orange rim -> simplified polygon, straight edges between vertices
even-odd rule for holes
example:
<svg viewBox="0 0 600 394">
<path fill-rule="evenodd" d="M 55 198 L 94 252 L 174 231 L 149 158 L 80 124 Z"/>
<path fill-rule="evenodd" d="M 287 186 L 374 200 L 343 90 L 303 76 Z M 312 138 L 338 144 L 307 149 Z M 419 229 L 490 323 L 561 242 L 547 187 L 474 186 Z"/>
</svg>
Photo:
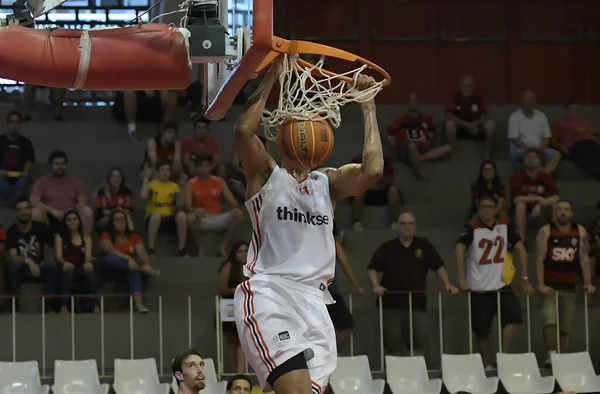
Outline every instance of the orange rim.
<svg viewBox="0 0 600 394">
<path fill-rule="evenodd" d="M 383 78 L 382 79 L 383 86 L 388 86 L 391 82 L 391 77 L 387 71 L 378 65 L 366 59 L 352 53 L 336 48 L 312 42 L 302 41 L 287 40 L 274 36 L 272 44 L 272 50 L 265 58 L 256 70 L 257 74 L 274 61 L 278 57 L 282 54 L 309 54 L 327 56 L 345 60 L 349 62 L 358 62 L 363 64 L 380 74 Z M 351 83 L 354 82 L 352 78 L 335 73 L 325 69 L 314 69 L 315 65 L 302 59 L 298 59 L 299 65 L 313 69 L 313 74 L 319 74 L 319 73 Z"/>
</svg>

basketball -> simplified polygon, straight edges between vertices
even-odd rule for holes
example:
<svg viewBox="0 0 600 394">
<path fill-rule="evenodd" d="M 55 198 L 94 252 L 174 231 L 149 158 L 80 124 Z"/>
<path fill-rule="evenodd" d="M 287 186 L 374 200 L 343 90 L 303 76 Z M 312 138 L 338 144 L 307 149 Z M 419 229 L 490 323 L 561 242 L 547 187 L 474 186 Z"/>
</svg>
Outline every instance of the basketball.
<svg viewBox="0 0 600 394">
<path fill-rule="evenodd" d="M 334 144 L 334 137 L 333 132 L 328 122 L 321 120 L 310 121 L 308 120 L 297 120 L 293 119 L 281 125 L 278 129 L 276 142 L 283 159 L 288 163 L 299 169 L 313 169 L 326 160 L 331 154 Z"/>
</svg>

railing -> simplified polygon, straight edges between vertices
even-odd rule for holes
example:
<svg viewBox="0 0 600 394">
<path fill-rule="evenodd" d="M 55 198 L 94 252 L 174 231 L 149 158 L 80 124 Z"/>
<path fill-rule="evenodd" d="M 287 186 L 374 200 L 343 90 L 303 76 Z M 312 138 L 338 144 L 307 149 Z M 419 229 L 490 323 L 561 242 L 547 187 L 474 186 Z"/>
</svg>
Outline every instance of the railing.
<svg viewBox="0 0 600 394">
<path fill-rule="evenodd" d="M 127 298 L 129 303 L 128 324 L 129 347 L 127 356 L 132 359 L 148 357 L 147 344 L 144 343 L 145 350 L 142 355 L 136 350 L 135 337 L 139 328 L 136 322 L 137 315 L 134 311 L 134 298 L 129 295 L 110 295 L 90 296 L 72 295 L 70 299 L 71 310 L 76 310 L 77 298 L 88 298 L 93 297 L 99 300 L 99 339 L 100 344 L 99 373 L 101 377 L 111 377 L 107 363 L 112 363 L 107 356 L 107 341 L 106 300 L 112 298 Z M 158 371 L 161 376 L 169 376 L 169 367 L 165 367 L 165 360 L 170 360 L 174 353 L 183 349 L 177 349 L 173 354 L 165 353 L 165 334 L 164 330 L 165 314 L 163 299 L 172 297 L 146 295 L 147 300 L 156 297 L 157 303 L 148 316 L 157 316 L 158 334 L 156 339 L 151 345 L 156 347 L 154 357 L 158 359 Z M 221 322 L 230 321 L 231 313 L 225 312 L 229 317 L 222 319 L 222 311 L 231 308 L 231 302 L 222 300 L 218 295 L 214 297 L 217 366 L 218 376 L 229 376 L 235 374 L 224 372 L 224 340 Z M 185 346 L 192 347 L 194 343 L 194 304 L 192 295 L 183 296 L 177 295 L 178 305 L 184 299 L 186 317 L 177 320 L 177 325 L 181 327 L 180 341 L 185 338 Z M 34 296 L 21 296 L 21 302 L 28 298 L 41 299 L 41 312 L 39 316 L 41 327 L 41 354 L 40 363 L 42 378 L 49 377 L 48 358 L 47 354 L 48 338 L 46 297 Z M 22 314 L 16 313 L 17 299 L 13 297 L 0 297 L 0 302 L 10 298 L 12 309 L 10 314 L 11 336 L 11 359 L 5 361 L 19 361 L 19 356 L 17 323 Z M 383 331 L 384 323 L 382 297 L 378 301 L 378 322 L 380 370 L 372 369 L 376 373 L 382 373 L 385 369 L 385 347 Z M 439 350 L 440 358 L 444 353 L 444 296 L 440 291 L 437 295 Z M 74 360 L 78 359 L 76 339 L 76 319 L 87 314 L 72 313 L 64 318 L 69 318 L 70 336 L 70 358 Z M 389 294 L 407 294 L 409 309 L 409 346 L 410 356 L 414 355 L 413 310 L 413 295 L 420 292 L 389 292 Z M 525 321 L 527 332 L 527 351 L 532 352 L 531 307 L 531 295 L 525 294 Z M 589 352 L 590 348 L 588 294 L 584 295 L 584 325 L 585 350 Z M 473 353 L 474 349 L 471 331 L 471 292 L 467 294 L 468 332 L 468 352 Z M 558 346 L 557 352 L 561 351 L 559 293 L 555 292 L 555 305 L 557 320 L 556 339 Z M 501 333 L 501 293 L 497 291 L 497 320 L 498 332 Z M 349 312 L 354 312 L 354 296 L 350 292 L 347 296 Z M 349 345 L 350 356 L 355 355 L 355 339 L 352 333 Z M 502 335 L 498 335 L 498 350 L 502 350 Z M 207 302 L 207 295 L 197 296 Z M 6 336 L 7 332 L 0 332 L 0 338 Z M 206 309 L 199 314 L 206 317 Z M 203 353 L 211 353 L 202 348 Z M 123 353 L 118 356 L 124 358 Z"/>
</svg>

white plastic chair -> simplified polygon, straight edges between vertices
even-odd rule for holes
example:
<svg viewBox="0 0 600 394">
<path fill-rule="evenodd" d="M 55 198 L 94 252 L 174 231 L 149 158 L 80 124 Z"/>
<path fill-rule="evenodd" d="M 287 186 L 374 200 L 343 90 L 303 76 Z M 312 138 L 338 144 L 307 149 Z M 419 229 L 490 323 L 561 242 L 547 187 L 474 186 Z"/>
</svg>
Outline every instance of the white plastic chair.
<svg viewBox="0 0 600 394">
<path fill-rule="evenodd" d="M 414 357 L 404 357 L 386 356 L 386 375 L 388 384 L 393 394 L 440 394 L 442 386 L 442 379 L 437 379 L 429 380 L 426 363 L 424 357 L 420 356 Z"/>
<path fill-rule="evenodd" d="M 486 378 L 484 367 L 480 354 L 452 355 L 448 354 L 444 354 L 442 358 L 442 379 L 449 393 L 454 394 L 460 391 L 465 391 L 474 394 L 495 394 L 497 390 L 499 381 L 497 377 Z"/>
<path fill-rule="evenodd" d="M 330 381 L 333 391 L 337 394 L 382 394 L 385 387 L 385 381 L 382 379 L 372 379 L 368 357 L 364 354 L 363 356 L 347 357 L 339 357 L 337 363 L 337 367 L 331 376 Z"/>
<path fill-rule="evenodd" d="M 207 359 L 202 359 L 205 363 L 205 387 L 202 391 L 202 394 L 224 394 L 226 390 L 227 381 L 218 381 L 216 371 L 215 365 L 213 359 L 209 358 Z M 175 377 L 174 376 L 172 381 L 171 386 L 173 393 L 177 393 L 178 387 Z"/>
<path fill-rule="evenodd" d="M 56 360 L 54 364 L 54 384 L 52 387 L 53 394 L 108 394 L 109 388 L 109 384 L 100 384 L 98 374 L 96 361 L 92 359 L 86 360 L 70 361 Z"/>
<path fill-rule="evenodd" d="M 600 392 L 600 377 L 596 375 L 593 366 L 590 356 L 588 352 L 581 352 L 577 353 L 571 353 L 553 354 L 551 358 L 553 374 L 563 391 L 573 391 L 580 393 Z"/>
<path fill-rule="evenodd" d="M 115 373 L 115 377 L 113 387 L 116 394 L 169 394 L 170 388 L 168 383 L 160 384 L 158 377 L 156 362 L 152 357 L 147 359 L 132 360 L 122 359 L 115 359 L 114 365 Z"/>
<path fill-rule="evenodd" d="M 553 392 L 555 384 L 554 377 L 550 376 L 544 377 L 541 376 L 535 355 L 531 353 L 515 354 L 497 353 L 498 374 L 499 378 L 507 392 L 511 394 L 548 394 Z"/>
<path fill-rule="evenodd" d="M 50 390 L 49 385 L 41 385 L 38 365 L 37 361 L 30 361 L 26 362 L 0 362 L 0 392 L 10 394 L 48 394 Z"/>
</svg>

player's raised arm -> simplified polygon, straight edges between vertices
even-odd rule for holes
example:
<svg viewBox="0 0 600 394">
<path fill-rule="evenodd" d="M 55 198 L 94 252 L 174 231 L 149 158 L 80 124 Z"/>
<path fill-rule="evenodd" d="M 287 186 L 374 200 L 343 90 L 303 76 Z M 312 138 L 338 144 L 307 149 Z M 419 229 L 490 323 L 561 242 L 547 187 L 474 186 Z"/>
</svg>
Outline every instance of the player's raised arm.
<svg viewBox="0 0 600 394">
<path fill-rule="evenodd" d="M 336 170 L 328 171 L 330 186 L 330 194 L 333 201 L 338 200 L 348 197 L 362 194 L 379 180 L 383 174 L 384 160 L 381 139 L 376 116 L 376 107 L 374 101 L 372 100 L 367 102 L 361 103 L 361 107 L 364 119 L 365 129 L 365 137 L 361 164 L 348 164 L 343 166 Z M 359 86 L 367 86 L 374 81 L 371 77 L 359 76 Z"/>
<path fill-rule="evenodd" d="M 249 99 L 244 108 L 243 112 L 236 123 L 235 130 L 235 149 L 241 163 L 244 174 L 247 178 L 258 173 L 268 171 L 275 167 L 275 163 L 273 159 L 267 152 L 262 142 L 256 134 L 257 129 L 259 128 L 263 112 L 269 95 L 273 86 L 278 79 L 281 72 L 282 66 L 281 61 L 274 61 L 271 67 L 265 75 L 258 88 Z"/>
</svg>

